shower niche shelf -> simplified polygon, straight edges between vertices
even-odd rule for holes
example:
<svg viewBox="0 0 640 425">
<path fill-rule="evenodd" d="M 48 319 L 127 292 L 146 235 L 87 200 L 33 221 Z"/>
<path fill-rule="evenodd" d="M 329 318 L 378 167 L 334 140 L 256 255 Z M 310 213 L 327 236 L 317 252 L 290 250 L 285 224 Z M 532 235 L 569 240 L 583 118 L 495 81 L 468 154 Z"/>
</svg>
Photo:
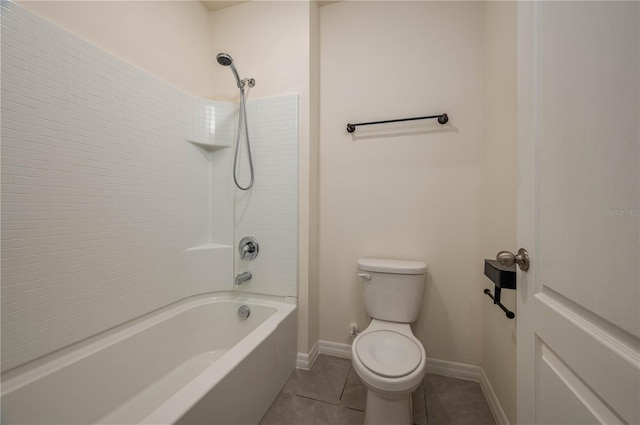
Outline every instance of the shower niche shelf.
<svg viewBox="0 0 640 425">
<path fill-rule="evenodd" d="M 226 148 L 232 147 L 232 145 L 230 144 L 220 144 L 201 142 L 191 140 L 187 140 L 187 142 L 194 145 L 204 149 L 206 150 L 213 151 L 220 150 Z"/>
<path fill-rule="evenodd" d="M 197 141 L 187 140 L 187 142 L 194 145 L 206 150 L 211 151 L 221 150 L 222 149 L 232 147 L 232 145 L 228 144 L 219 144 L 200 142 Z"/>
</svg>

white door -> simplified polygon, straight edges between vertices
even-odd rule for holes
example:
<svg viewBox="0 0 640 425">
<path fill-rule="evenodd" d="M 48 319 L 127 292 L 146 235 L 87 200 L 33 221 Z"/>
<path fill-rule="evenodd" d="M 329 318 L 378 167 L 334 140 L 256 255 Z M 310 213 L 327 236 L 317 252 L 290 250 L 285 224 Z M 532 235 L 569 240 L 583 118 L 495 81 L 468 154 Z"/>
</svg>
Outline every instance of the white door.
<svg viewBox="0 0 640 425">
<path fill-rule="evenodd" d="M 587 423 L 640 423 L 640 82 L 640 2 L 568 2 L 521 2 L 518 7 L 518 117 L 519 135 L 518 244 L 529 251 L 532 266 L 528 272 L 518 271 L 517 321 L 518 423 L 562 424 Z"/>
</svg>

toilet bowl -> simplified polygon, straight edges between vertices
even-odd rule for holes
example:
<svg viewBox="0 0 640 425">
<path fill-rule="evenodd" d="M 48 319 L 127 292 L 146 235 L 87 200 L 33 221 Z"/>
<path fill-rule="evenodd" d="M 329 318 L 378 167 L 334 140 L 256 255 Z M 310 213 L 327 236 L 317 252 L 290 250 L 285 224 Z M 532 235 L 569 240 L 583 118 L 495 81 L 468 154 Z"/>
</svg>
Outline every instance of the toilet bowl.
<svg viewBox="0 0 640 425">
<path fill-rule="evenodd" d="M 424 377 L 426 365 L 426 354 L 423 346 L 413 334 L 408 324 L 389 322 L 372 319 L 370 325 L 355 338 L 352 347 L 352 363 L 354 370 L 367 389 L 367 399 L 365 411 L 365 424 L 413 424 L 411 400 L 411 395 L 418 387 Z"/>
<path fill-rule="evenodd" d="M 426 365 L 426 354 L 423 345 L 413 334 L 409 324 L 417 319 L 421 304 L 426 266 L 423 262 L 361 258 L 358 263 L 364 294 L 366 311 L 372 318 L 368 327 L 355 338 L 352 345 L 352 363 L 354 370 L 367 389 L 367 397 L 364 422 L 366 425 L 413 424 L 411 397 L 412 392 L 416 390 L 424 377 Z"/>
</svg>

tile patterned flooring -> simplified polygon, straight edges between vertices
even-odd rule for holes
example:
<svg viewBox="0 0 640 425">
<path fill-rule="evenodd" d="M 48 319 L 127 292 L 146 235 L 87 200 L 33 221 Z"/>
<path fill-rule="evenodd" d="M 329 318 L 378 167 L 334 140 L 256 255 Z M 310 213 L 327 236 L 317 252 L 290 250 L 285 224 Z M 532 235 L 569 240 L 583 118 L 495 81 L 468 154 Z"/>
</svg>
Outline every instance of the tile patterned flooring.
<svg viewBox="0 0 640 425">
<path fill-rule="evenodd" d="M 310 371 L 296 370 L 261 421 L 259 425 L 359 425 L 363 423 L 366 394 L 366 390 L 352 368 L 349 360 L 323 355 L 319 355 Z M 427 374 L 421 386 L 413 393 L 414 423 L 419 425 L 496 425 L 479 384 L 474 382 Z"/>
</svg>

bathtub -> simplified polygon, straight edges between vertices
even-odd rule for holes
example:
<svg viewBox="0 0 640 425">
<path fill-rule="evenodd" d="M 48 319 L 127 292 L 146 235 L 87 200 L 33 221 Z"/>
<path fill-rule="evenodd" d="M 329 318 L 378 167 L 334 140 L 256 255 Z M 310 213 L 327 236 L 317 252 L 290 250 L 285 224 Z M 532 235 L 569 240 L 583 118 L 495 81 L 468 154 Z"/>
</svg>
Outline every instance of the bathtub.
<svg viewBox="0 0 640 425">
<path fill-rule="evenodd" d="M 2 424 L 56 424 L 257 424 L 295 369 L 297 328 L 295 299 L 227 293 L 217 293 L 186 299 L 43 358 L 2 374 Z M 244 321 L 236 313 L 243 303 L 250 307 L 250 316 Z"/>
</svg>

